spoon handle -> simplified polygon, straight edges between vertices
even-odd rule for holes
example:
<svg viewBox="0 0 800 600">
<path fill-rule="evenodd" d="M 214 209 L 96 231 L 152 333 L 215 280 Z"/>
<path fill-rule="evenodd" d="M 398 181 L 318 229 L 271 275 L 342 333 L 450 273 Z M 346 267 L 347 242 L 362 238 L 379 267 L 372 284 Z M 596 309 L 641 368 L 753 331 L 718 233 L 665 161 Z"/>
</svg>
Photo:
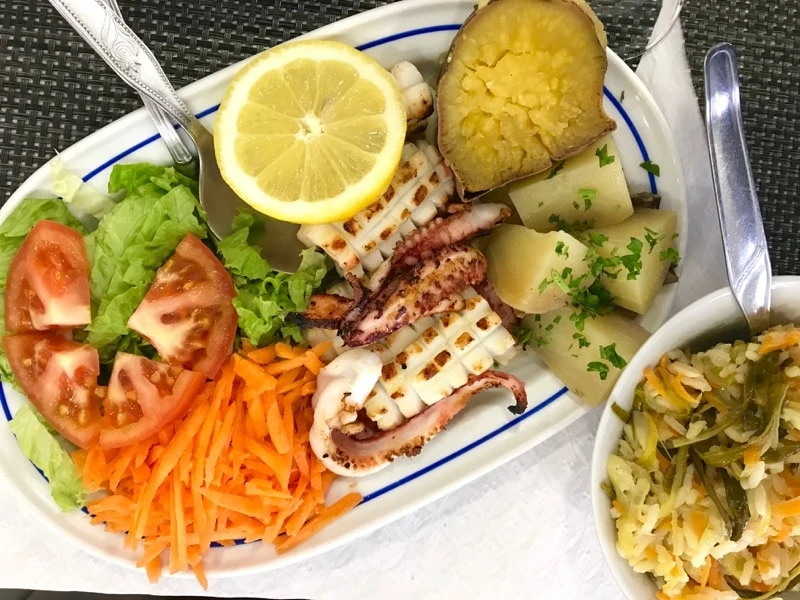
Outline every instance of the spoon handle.
<svg viewBox="0 0 800 600">
<path fill-rule="evenodd" d="M 209 134 L 194 116 L 169 82 L 154 55 L 144 43 L 103 0 L 50 0 L 51 4 L 76 31 L 125 82 L 138 92 L 150 98 L 179 123 L 196 142 Z"/>
<path fill-rule="evenodd" d="M 708 53 L 705 60 L 706 121 L 713 180 L 729 280 L 732 291 L 744 314 L 752 333 L 760 332 L 769 326 L 769 313 L 771 298 L 771 263 L 754 180 L 747 152 L 741 111 L 738 72 L 735 49 L 728 42 L 714 46 Z"/>
</svg>

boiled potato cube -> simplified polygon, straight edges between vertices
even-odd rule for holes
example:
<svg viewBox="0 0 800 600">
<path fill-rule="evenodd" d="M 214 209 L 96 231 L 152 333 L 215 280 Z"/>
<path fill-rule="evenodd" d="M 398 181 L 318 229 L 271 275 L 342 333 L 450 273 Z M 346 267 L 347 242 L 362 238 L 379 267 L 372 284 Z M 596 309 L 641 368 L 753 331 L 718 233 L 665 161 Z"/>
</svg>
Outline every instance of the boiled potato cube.
<svg viewBox="0 0 800 600">
<path fill-rule="evenodd" d="M 570 318 L 577 310 L 573 307 L 566 307 L 544 315 L 530 315 L 523 320 L 523 327 L 531 328 L 531 339 L 536 341 L 538 352 L 549 369 L 575 394 L 592 406 L 599 404 L 606 400 L 625 365 L 651 335 L 637 323 L 617 313 L 586 318 L 583 324 L 583 331 L 578 331 L 575 321 Z"/>
<path fill-rule="evenodd" d="M 500 298 L 515 309 L 526 313 L 540 314 L 565 306 L 569 300 L 569 293 L 561 288 L 571 283 L 577 287 L 586 287 L 592 283 L 585 257 L 588 248 L 572 236 L 564 232 L 539 233 L 520 225 L 503 224 L 493 230 L 486 245 L 485 253 L 489 263 L 488 278 Z M 564 281 L 556 281 L 560 276 Z"/>
<path fill-rule="evenodd" d="M 644 314 L 649 310 L 658 292 L 661 288 L 670 265 L 670 254 L 663 254 L 669 249 L 674 247 L 674 238 L 677 227 L 677 214 L 673 211 L 642 208 L 635 211 L 634 215 L 622 223 L 593 229 L 593 233 L 605 235 L 608 239 L 596 248 L 598 255 L 605 257 L 618 256 L 625 262 L 627 256 L 639 272 L 634 274 L 623 266 L 609 270 L 617 273 L 616 278 L 606 274 L 600 276 L 601 282 L 615 298 L 615 304 L 640 314 Z M 635 258 L 640 244 L 640 263 Z"/>
<path fill-rule="evenodd" d="M 509 184 L 509 195 L 523 222 L 527 226 L 541 232 L 557 230 L 561 223 L 571 224 L 588 222 L 593 226 L 615 224 L 623 221 L 633 214 L 633 207 L 616 145 L 610 135 L 603 138 L 575 157 L 566 160 L 560 168 L 552 168 L 546 172 Z"/>
</svg>

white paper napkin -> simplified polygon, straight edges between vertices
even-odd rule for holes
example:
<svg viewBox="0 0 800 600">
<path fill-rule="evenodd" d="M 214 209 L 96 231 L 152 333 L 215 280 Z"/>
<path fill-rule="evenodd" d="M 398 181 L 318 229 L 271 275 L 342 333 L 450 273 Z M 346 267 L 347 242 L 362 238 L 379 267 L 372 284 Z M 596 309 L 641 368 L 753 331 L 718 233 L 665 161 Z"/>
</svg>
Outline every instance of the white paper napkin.
<svg viewBox="0 0 800 600">
<path fill-rule="evenodd" d="M 600 412 L 596 410 L 543 444 L 478 481 L 358 541 L 295 566 L 260 575 L 211 581 L 208 595 L 328 599 L 487 598 L 617 599 L 621 595 L 605 566 L 595 534 L 590 502 L 589 467 L 594 435 Z M 703 127 L 684 52 L 683 32 L 676 26 L 665 40 L 642 60 L 638 72 L 652 92 L 671 127 L 681 155 L 689 192 L 690 232 L 676 308 L 726 284 Z M 165 579 L 156 587 L 148 584 L 144 573 L 113 566 L 81 552 L 30 520 L 8 491 L 7 481 L 0 484 L 0 536 L 0 587 L 196 596 L 203 592 L 193 580 Z M 670 14 L 676 0 L 667 0 L 663 12 Z"/>
</svg>

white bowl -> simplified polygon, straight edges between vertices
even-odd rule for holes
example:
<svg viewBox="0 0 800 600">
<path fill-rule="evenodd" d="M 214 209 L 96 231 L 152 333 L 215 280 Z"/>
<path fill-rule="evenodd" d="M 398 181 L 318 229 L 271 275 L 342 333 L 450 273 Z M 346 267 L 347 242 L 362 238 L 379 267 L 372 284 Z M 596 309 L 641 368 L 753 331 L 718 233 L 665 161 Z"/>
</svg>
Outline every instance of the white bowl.
<svg viewBox="0 0 800 600">
<path fill-rule="evenodd" d="M 635 572 L 616 550 L 616 530 L 614 521 L 610 515 L 611 502 L 599 485 L 607 479 L 606 465 L 609 455 L 616 450 L 622 431 L 622 421 L 611 411 L 612 402 L 627 410 L 631 409 L 634 390 L 642 378 L 645 367 L 655 365 L 663 354 L 671 349 L 690 346 L 694 349 L 701 349 L 698 344 L 715 332 L 734 327 L 743 319 L 739 308 L 728 287 L 699 299 L 674 316 L 655 332 L 630 361 L 612 391 L 600 421 L 593 450 L 591 488 L 594 518 L 599 539 L 606 560 L 616 581 L 628 599 L 637 600 L 655 597 L 655 587 L 646 575 Z M 773 279 L 772 294 L 772 324 L 800 322 L 800 276 L 782 276 Z"/>
</svg>

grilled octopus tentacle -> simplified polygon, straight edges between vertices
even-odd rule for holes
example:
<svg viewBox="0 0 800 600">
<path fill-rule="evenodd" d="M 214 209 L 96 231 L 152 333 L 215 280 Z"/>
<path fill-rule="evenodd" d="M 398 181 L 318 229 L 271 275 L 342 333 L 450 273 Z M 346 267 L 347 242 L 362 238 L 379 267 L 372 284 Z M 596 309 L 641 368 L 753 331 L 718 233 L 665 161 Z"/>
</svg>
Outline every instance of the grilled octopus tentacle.
<svg viewBox="0 0 800 600">
<path fill-rule="evenodd" d="M 371 297 L 362 305 L 349 313 L 340 329 L 340 333 L 348 346 L 353 347 L 361 346 L 376 342 L 404 326 L 426 316 L 442 311 L 443 302 L 467 288 L 484 280 L 487 272 L 487 261 L 479 251 L 466 245 L 457 245 L 425 260 L 391 281 L 377 294 Z"/>
<path fill-rule="evenodd" d="M 444 428 L 447 423 L 466 406 L 471 398 L 485 389 L 504 386 L 514 394 L 517 403 L 509 408 L 514 414 L 521 414 L 527 407 L 527 397 L 524 385 L 517 377 L 497 371 L 487 371 L 482 374 L 470 377 L 467 383 L 398 427 L 366 439 L 355 439 L 336 429 L 319 429 L 316 414 L 314 423 L 316 432 L 315 444 L 317 448 L 325 448 L 317 454 L 328 469 L 340 475 L 360 475 L 378 470 L 386 466 L 398 456 L 416 456 L 425 444 Z M 324 438 L 324 445 L 320 443 L 320 437 Z"/>
<path fill-rule="evenodd" d="M 499 222 L 508 217 L 511 213 L 509 208 L 501 204 L 481 204 L 479 205 L 469 205 L 464 209 L 445 217 L 439 217 L 398 244 L 391 257 L 382 263 L 372 276 L 367 287 L 375 292 L 386 282 L 445 248 L 488 232 Z"/>
</svg>

